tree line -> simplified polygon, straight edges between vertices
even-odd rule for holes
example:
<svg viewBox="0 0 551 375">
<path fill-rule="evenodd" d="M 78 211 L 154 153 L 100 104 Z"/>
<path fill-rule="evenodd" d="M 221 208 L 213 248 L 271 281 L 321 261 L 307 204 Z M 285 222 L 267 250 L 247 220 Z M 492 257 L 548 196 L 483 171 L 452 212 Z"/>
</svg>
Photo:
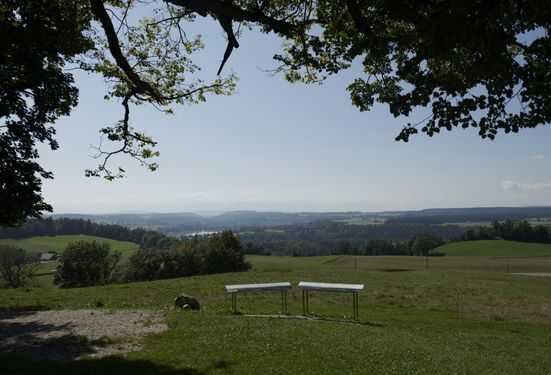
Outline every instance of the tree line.
<svg viewBox="0 0 551 375">
<path fill-rule="evenodd" d="M 551 243 L 551 228 L 547 226 L 539 224 L 537 225 L 532 225 L 527 221 L 515 221 L 507 220 L 502 222 L 496 221 L 492 222 L 490 226 L 481 226 L 474 228 L 467 229 L 463 235 L 457 239 L 465 241 L 478 240 L 482 240 L 501 239 L 524 242 L 543 243 Z"/>
<path fill-rule="evenodd" d="M 248 242 L 244 244 L 244 250 L 245 254 L 268 255 L 306 256 L 329 255 L 366 255 L 370 256 L 385 255 L 403 255 L 407 256 L 428 255 L 442 255 L 431 250 L 442 245 L 446 242 L 437 236 L 424 234 L 418 234 L 405 241 L 399 241 L 380 238 L 367 240 L 306 240 L 270 241 Z"/>
<path fill-rule="evenodd" d="M 116 240 L 132 242 L 139 244 L 141 248 L 152 248 L 167 249 L 173 246 L 178 240 L 156 231 L 140 228 L 130 229 L 119 225 L 94 223 L 89 220 L 80 219 L 60 218 L 56 219 L 50 218 L 43 219 L 30 219 L 19 228 L 0 227 L 0 239 L 8 239 L 6 238 L 19 239 L 40 236 L 75 235 L 79 234 L 96 236 Z"/>
<path fill-rule="evenodd" d="M 111 251 L 109 243 L 94 241 L 79 241 L 71 243 L 61 252 L 57 271 L 53 282 L 61 287 L 81 287 L 114 283 L 155 280 L 207 274 L 246 271 L 251 267 L 245 260 L 243 249 L 240 239 L 229 229 L 218 234 L 214 234 L 207 238 L 195 237 L 186 241 L 179 241 L 168 249 L 148 248 L 139 250 L 133 253 L 126 262 L 122 262 L 120 251 Z M 25 251 L 12 246 L 0 245 L 0 276 L 8 287 L 18 287 L 31 283 L 40 259 Z"/>
<path fill-rule="evenodd" d="M 340 222 L 329 220 L 321 220 L 303 224 L 276 226 L 267 228 L 249 227 L 240 229 L 240 236 L 245 241 L 259 242 L 264 241 L 305 241 L 316 240 L 320 241 L 339 240 L 360 240 L 364 241 L 382 238 L 397 241 L 405 241 L 419 234 L 425 234 L 437 236 L 446 240 L 457 238 L 463 234 L 464 228 L 452 225 L 410 224 L 381 224 L 359 225 L 351 225 L 345 222 Z"/>
</svg>

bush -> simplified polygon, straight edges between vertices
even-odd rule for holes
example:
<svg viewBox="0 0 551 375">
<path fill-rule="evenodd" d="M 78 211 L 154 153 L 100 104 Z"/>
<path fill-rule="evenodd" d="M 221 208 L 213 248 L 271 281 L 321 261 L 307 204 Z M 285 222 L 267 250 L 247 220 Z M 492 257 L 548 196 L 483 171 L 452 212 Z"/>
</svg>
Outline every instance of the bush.
<svg viewBox="0 0 551 375">
<path fill-rule="evenodd" d="M 145 281 L 190 276 L 204 274 L 244 271 L 250 268 L 249 264 L 245 262 L 242 246 L 238 237 L 228 230 L 219 234 L 215 234 L 207 239 L 195 237 L 188 241 L 178 243 L 168 250 L 152 249 L 139 250 L 130 257 L 125 272 L 125 281 Z"/>
<path fill-rule="evenodd" d="M 409 250 L 412 255 L 417 255 L 426 256 L 434 249 L 444 244 L 443 240 L 437 236 L 431 235 L 425 235 L 421 234 L 412 238 L 408 241 L 407 246 Z"/>
<path fill-rule="evenodd" d="M 141 249 L 133 253 L 130 257 L 125 270 L 125 274 L 124 278 L 129 281 L 147 281 L 160 279 L 162 273 L 164 258 L 163 260 L 162 250 L 150 248 L 148 249 Z"/>
<path fill-rule="evenodd" d="M 230 230 L 225 230 L 219 234 L 214 234 L 209 237 L 207 249 L 205 256 L 205 262 L 206 273 L 215 273 L 234 272 L 245 271 L 251 268 L 250 264 L 245 262 L 243 249 L 239 238 Z"/>
<path fill-rule="evenodd" d="M 116 277 L 120 256 L 120 252 L 111 252 L 109 243 L 100 243 L 96 241 L 79 241 L 69 244 L 60 256 L 60 265 L 53 281 L 63 287 L 78 287 L 107 284 L 113 281 Z"/>
<path fill-rule="evenodd" d="M 40 262 L 38 258 L 28 253 L 24 250 L 12 246 L 0 245 L 0 274 L 9 287 L 16 288 L 28 284 L 32 279 Z"/>
<path fill-rule="evenodd" d="M 191 244 L 179 244 L 168 250 L 152 249 L 145 249 L 136 251 L 129 259 L 125 272 L 125 279 L 129 281 L 146 281 L 182 277 L 201 274 L 204 270 L 201 252 Z"/>
</svg>

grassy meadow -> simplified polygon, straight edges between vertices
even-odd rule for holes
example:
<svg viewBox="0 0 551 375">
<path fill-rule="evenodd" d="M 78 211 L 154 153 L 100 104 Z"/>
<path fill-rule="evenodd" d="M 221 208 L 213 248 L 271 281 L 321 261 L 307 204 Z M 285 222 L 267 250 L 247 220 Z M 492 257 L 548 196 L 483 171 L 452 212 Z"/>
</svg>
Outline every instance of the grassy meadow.
<svg viewBox="0 0 551 375">
<path fill-rule="evenodd" d="M 440 247 L 434 250 L 443 253 L 447 256 L 458 257 L 495 257 L 508 258 L 547 257 L 551 257 L 551 244 L 528 243 L 503 240 L 481 240 L 477 241 L 455 242 Z"/>
<path fill-rule="evenodd" d="M 428 269 L 426 258 L 408 257 L 324 256 L 296 258 L 288 257 L 248 256 L 254 268 L 249 272 L 213 275 L 147 282 L 62 290 L 43 282 L 39 287 L 0 291 L 0 311 L 99 308 L 111 311 L 132 308 L 144 308 L 164 311 L 170 330 L 144 338 L 143 351 L 103 358 L 88 358 L 67 363 L 35 362 L 9 354 L 0 354 L 0 373 L 21 374 L 49 373 L 114 374 L 126 373 L 141 374 L 453 374 L 551 374 L 551 278 L 514 275 L 506 272 L 505 259 L 491 256 L 456 256 L 429 258 Z M 280 296 L 278 292 L 243 293 L 237 297 L 238 314 L 230 313 L 230 295 L 225 292 L 225 284 L 265 282 L 272 281 L 314 281 L 364 283 L 366 288 L 360 295 L 360 323 L 341 322 L 352 317 L 352 295 L 340 293 L 310 293 L 310 313 L 324 320 L 302 319 L 301 292 L 295 287 L 289 294 L 289 318 L 280 318 Z M 551 272 L 551 257 L 541 257 L 509 259 L 511 272 Z M 186 293 L 197 297 L 204 307 L 200 312 L 180 311 L 172 307 L 175 295 Z M 270 317 L 250 316 L 259 314 L 274 316 Z"/>
<path fill-rule="evenodd" d="M 139 245 L 134 243 L 109 239 L 105 238 L 87 235 L 61 235 L 59 236 L 40 236 L 23 239 L 0 239 L 0 244 L 11 245 L 32 252 L 44 252 L 53 251 L 62 252 L 69 243 L 80 241 L 91 241 L 106 242 L 110 244 L 112 250 L 116 250 L 120 252 L 123 260 L 128 258 L 134 252 L 139 249 Z M 36 281 L 40 284 L 51 284 L 53 281 L 53 273 L 59 264 L 59 261 L 48 261 L 40 264 L 37 270 L 37 276 Z"/>
<path fill-rule="evenodd" d="M 139 248 L 139 245 L 131 242 L 121 241 L 87 235 L 61 235 L 59 236 L 40 236 L 23 239 L 0 239 L 0 244 L 12 245 L 26 250 L 32 252 L 43 252 L 54 251 L 61 252 L 66 248 L 69 243 L 80 241 L 91 241 L 106 242 L 110 244 L 112 250 L 120 251 L 123 258 L 127 258 L 135 251 Z"/>
</svg>

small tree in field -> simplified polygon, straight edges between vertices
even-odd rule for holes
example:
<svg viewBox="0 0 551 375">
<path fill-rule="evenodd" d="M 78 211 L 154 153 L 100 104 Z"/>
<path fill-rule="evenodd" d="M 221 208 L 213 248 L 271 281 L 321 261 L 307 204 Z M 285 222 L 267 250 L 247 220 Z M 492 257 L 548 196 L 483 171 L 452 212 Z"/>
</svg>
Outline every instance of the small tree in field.
<svg viewBox="0 0 551 375">
<path fill-rule="evenodd" d="M 0 245 L 0 274 L 9 287 L 16 288 L 27 284 L 33 277 L 39 264 L 39 260 L 24 250 L 12 246 Z"/>
<path fill-rule="evenodd" d="M 100 243 L 96 241 L 78 241 L 68 245 L 61 255 L 60 260 L 60 265 L 53 281 L 63 287 L 78 287 L 107 284 L 113 281 L 120 257 L 120 253 L 115 251 L 111 252 L 109 243 Z"/>
<path fill-rule="evenodd" d="M 225 230 L 218 234 L 214 234 L 209 237 L 207 251 L 205 255 L 205 263 L 206 273 L 215 273 L 234 272 L 245 271 L 251 268 L 250 264 L 245 261 L 242 245 L 240 239 L 230 230 Z"/>
</svg>

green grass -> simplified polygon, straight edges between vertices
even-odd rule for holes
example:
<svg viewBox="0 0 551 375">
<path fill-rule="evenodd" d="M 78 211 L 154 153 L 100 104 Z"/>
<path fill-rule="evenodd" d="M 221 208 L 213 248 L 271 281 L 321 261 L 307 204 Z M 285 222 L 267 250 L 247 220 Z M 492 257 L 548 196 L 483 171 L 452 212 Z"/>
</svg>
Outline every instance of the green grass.
<svg viewBox="0 0 551 375">
<path fill-rule="evenodd" d="M 527 243 L 502 240 L 482 240 L 480 241 L 470 241 L 451 243 L 440 247 L 434 250 L 447 255 L 445 256 L 462 257 L 503 257 L 512 258 L 535 257 L 547 257 L 551 256 L 551 244 L 545 244 Z"/>
<path fill-rule="evenodd" d="M 63 235 L 61 236 L 40 236 L 17 240 L 13 239 L 1 239 L 0 244 L 6 244 L 14 246 L 33 252 L 46 252 L 54 250 L 55 251 L 62 252 L 69 243 L 79 241 L 91 241 L 106 242 L 110 244 L 112 250 L 116 250 L 121 252 L 123 258 L 127 258 L 135 251 L 139 248 L 139 245 L 131 242 L 121 241 L 86 235 Z"/>
<path fill-rule="evenodd" d="M 465 258 L 454 257 L 430 258 L 428 271 L 423 257 L 394 257 L 334 256 L 301 258 L 249 256 L 254 268 L 250 272 L 203 276 L 158 281 L 74 289 L 59 289 L 51 285 L 13 290 L 0 290 L 0 309 L 5 311 L 22 310 L 95 308 L 101 306 L 106 309 L 148 308 L 165 311 L 170 330 L 146 337 L 143 351 L 115 357 L 74 361 L 68 363 L 32 362 L 13 355 L 0 354 L 0 373 L 41 374 L 77 373 L 82 374 L 217 374 L 221 373 L 250 374 L 545 374 L 551 373 L 551 278 L 524 277 L 507 274 L 503 267 L 503 260 L 479 257 Z M 224 284 L 278 281 L 291 281 L 294 285 L 300 280 L 363 283 L 366 289 L 360 295 L 360 324 L 338 323 L 340 319 L 352 316 L 351 296 L 340 293 L 310 293 L 310 312 L 334 320 L 318 321 L 295 319 L 259 318 L 229 313 L 230 297 L 224 290 Z M 280 314 L 279 292 L 241 293 L 237 299 L 241 314 Z M 174 297 L 180 293 L 195 295 L 205 307 L 201 312 L 178 311 L 172 308 Z M 551 272 L 551 258 L 526 258 L 517 260 L 519 269 Z M 291 315 L 302 315 L 301 292 L 295 287 L 289 294 L 289 311 Z M 460 292 L 464 296 L 461 312 L 458 304 Z"/>
</svg>

